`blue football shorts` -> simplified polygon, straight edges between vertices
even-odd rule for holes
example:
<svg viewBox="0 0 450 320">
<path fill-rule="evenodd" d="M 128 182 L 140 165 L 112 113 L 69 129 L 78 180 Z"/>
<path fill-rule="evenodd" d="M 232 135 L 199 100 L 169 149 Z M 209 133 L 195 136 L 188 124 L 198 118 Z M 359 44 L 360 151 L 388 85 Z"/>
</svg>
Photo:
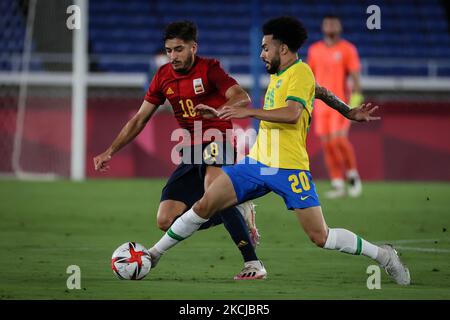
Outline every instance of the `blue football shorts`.
<svg viewBox="0 0 450 320">
<path fill-rule="evenodd" d="M 260 197 L 272 191 L 283 198 L 287 208 L 290 210 L 307 208 L 316 206 L 320 206 L 319 198 L 310 172 L 306 170 L 273 168 L 265 165 L 249 157 L 245 157 L 238 164 L 221 167 L 231 180 L 239 203 Z"/>
</svg>

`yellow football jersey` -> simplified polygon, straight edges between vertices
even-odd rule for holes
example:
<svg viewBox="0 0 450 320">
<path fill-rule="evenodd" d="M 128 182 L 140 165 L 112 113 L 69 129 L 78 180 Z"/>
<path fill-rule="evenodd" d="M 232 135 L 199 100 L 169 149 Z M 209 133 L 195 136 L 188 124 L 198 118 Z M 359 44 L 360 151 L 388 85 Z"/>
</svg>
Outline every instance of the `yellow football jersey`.
<svg viewBox="0 0 450 320">
<path fill-rule="evenodd" d="M 296 62 L 284 70 L 272 75 L 265 95 L 264 106 L 264 110 L 271 110 L 287 106 L 287 100 L 293 100 L 302 104 L 304 108 L 300 118 L 296 124 L 290 124 L 261 121 L 256 141 L 251 150 L 248 156 L 270 167 L 289 169 L 294 169 L 309 170 L 309 160 L 306 148 L 306 137 L 310 125 L 315 93 L 315 81 L 314 76 L 309 66 L 298 59 Z"/>
</svg>

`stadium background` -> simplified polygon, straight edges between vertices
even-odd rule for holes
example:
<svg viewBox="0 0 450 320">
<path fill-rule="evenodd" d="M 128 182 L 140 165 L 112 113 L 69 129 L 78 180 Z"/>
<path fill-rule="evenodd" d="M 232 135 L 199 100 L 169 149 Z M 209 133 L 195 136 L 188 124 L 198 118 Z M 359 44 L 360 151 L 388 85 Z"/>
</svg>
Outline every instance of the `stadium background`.
<svg viewBox="0 0 450 320">
<path fill-rule="evenodd" d="M 96 0 L 89 4 L 88 57 L 89 68 L 86 122 L 86 139 L 85 170 L 87 177 L 101 177 L 92 169 L 92 158 L 107 146 L 125 122 L 141 104 L 147 84 L 155 68 L 154 56 L 162 50 L 161 34 L 166 23 L 181 19 L 191 19 L 199 25 L 199 55 L 218 57 L 224 66 L 252 95 L 255 106 L 260 106 L 263 87 L 268 80 L 259 59 L 252 59 L 252 21 L 257 26 L 266 19 L 281 14 L 292 14 L 302 19 L 309 32 L 309 41 L 300 51 L 300 57 L 304 59 L 308 46 L 321 38 L 320 26 L 322 15 L 332 12 L 342 17 L 345 38 L 355 43 L 362 59 L 362 86 L 367 100 L 381 106 L 382 122 L 353 126 L 350 136 L 355 145 L 362 178 L 368 180 L 450 180 L 450 145 L 445 137 L 449 137 L 450 40 L 447 8 L 444 1 L 378 1 L 381 11 L 381 30 L 368 30 L 366 26 L 368 1 L 280 1 L 275 4 L 270 1 L 233 1 L 225 3 L 218 1 L 151 1 L 137 0 L 129 2 Z M 7 175 L 19 171 L 34 173 L 52 173 L 64 177 L 70 177 L 71 145 L 71 69 L 72 31 L 65 28 L 66 10 L 72 1 L 37 1 L 31 51 L 25 67 L 22 62 L 26 27 L 27 1 L 3 0 L 2 5 L 1 73 L 0 172 Z M 174 167 L 170 160 L 170 134 L 176 126 L 168 108 L 162 108 L 152 122 L 134 143 L 117 155 L 109 177 L 165 177 Z M 17 107 L 21 81 L 20 68 L 26 67 L 36 75 L 28 80 L 22 131 L 18 133 Z M 310 133 L 308 142 L 313 171 L 316 178 L 326 178 L 321 150 L 316 137 Z M 255 73 L 263 83 L 259 90 L 252 85 Z M 19 165 L 14 166 L 14 151 Z"/>
<path fill-rule="evenodd" d="M 13 256 L 7 245 L 12 238 L 34 264 L 19 266 L 10 279 L 3 277 L 0 298 L 30 298 L 67 297 L 67 292 L 57 286 L 64 285 L 65 274 L 61 274 L 71 256 L 57 250 L 77 245 L 83 248 L 73 251 L 92 279 L 110 277 L 109 265 L 94 261 L 97 253 L 108 257 L 118 243 L 134 239 L 156 240 L 160 233 L 154 227 L 154 218 L 147 213 L 156 210 L 161 186 L 174 167 L 170 160 L 171 149 L 170 134 L 177 126 L 169 107 L 162 107 L 136 140 L 115 156 L 109 173 L 105 176 L 93 171 L 92 158 L 108 146 L 124 124 L 140 105 L 162 49 L 161 33 L 165 24 L 175 20 L 190 19 L 199 25 L 199 55 L 219 58 L 225 68 L 251 93 L 255 107 L 261 106 L 263 90 L 268 78 L 259 59 L 260 25 L 265 19 L 284 14 L 295 15 L 303 21 L 309 32 L 308 42 L 299 52 L 304 60 L 308 45 L 321 38 L 320 26 L 323 15 L 333 12 L 342 18 L 345 38 L 356 44 L 362 61 L 362 87 L 366 100 L 380 106 L 381 121 L 351 126 L 350 140 L 354 143 L 362 179 L 378 181 L 365 184 L 365 196 L 354 202 L 323 203 L 334 213 L 347 212 L 331 222 L 356 225 L 356 230 L 380 240 L 397 235 L 398 239 L 422 238 L 433 253 L 409 252 L 413 258 L 436 262 L 437 267 L 423 266 L 422 286 L 433 268 L 434 291 L 389 292 L 388 297 L 400 298 L 449 297 L 449 241 L 445 233 L 448 227 L 448 198 L 450 174 L 450 8 L 447 2 L 435 0 L 395 1 L 310 1 L 217 1 L 89 0 L 86 61 L 86 114 L 73 130 L 74 100 L 84 82 L 72 82 L 75 73 L 73 36 L 75 32 L 66 28 L 67 7 L 76 2 L 63 0 L 1 0 L 0 7 L 0 174 L 2 233 L 1 259 Z M 296 290 L 289 287 L 294 276 L 288 267 L 276 266 L 274 278 L 284 273 L 286 291 L 250 289 L 251 297 L 274 298 L 296 298 Z M 313 176 L 319 180 L 327 178 L 319 141 L 311 131 L 308 142 Z M 265 226 L 273 224 L 289 236 L 292 222 L 284 216 L 274 220 L 268 215 L 259 219 L 265 237 L 275 243 L 285 240 Z M 366 28 L 367 7 L 374 4 L 381 8 L 381 30 L 370 30 Z M 159 293 L 149 297 L 209 298 L 193 288 L 189 297 L 152 282 Z M 322 286 L 319 291 L 303 292 L 308 297 L 342 298 L 337 291 L 350 285 L 338 283 L 335 291 L 329 292 Z M 117 297 L 93 280 L 89 280 L 97 294 L 73 296 L 84 298 Z M 283 205 L 269 198 L 260 202 L 260 211 L 275 211 Z M 216 270 L 212 278 L 228 277 L 240 261 L 236 258 L 228 270 Z M 327 257 L 307 252 L 323 271 L 327 268 Z M 226 253 L 219 252 L 218 263 L 236 252 L 227 239 Z M 74 146 L 72 137 L 80 132 L 85 145 L 81 151 Z M 228 236 L 207 232 L 211 245 Z M 124 297 L 148 297 L 137 289 L 129 291 Z M 349 297 L 367 297 L 367 288 L 354 294 L 348 286 Z M 22 182 L 22 180 L 58 180 L 51 184 Z M 51 273 L 47 259 L 58 265 L 58 275 Z M 158 279 L 170 277 L 173 269 L 159 271 Z M 237 297 L 227 289 L 216 296 L 220 298 Z M 259 249 L 268 256 L 277 253 L 270 246 Z M 23 276 L 29 272 L 35 277 L 27 284 L 23 284 Z M 78 161 L 83 170 L 74 175 L 73 161 Z M 190 255 L 199 254 L 193 245 L 184 247 Z M 236 124 L 247 129 L 253 124 L 248 121 L 240 121 Z M 138 227 L 123 216 L 124 212 L 133 216 Z M 70 177 L 75 180 L 88 180 L 80 184 L 69 182 Z M 319 270 L 309 281 L 321 279 Z M 53 243 L 53 251 L 44 245 L 43 241 Z M 117 289 L 117 283 L 106 282 L 106 286 Z M 395 219 L 387 227 L 383 218 Z M 48 279 L 48 293 L 41 290 Z M 182 274 L 174 270 L 177 279 L 184 279 Z M 185 270 L 194 273 L 195 267 L 190 265 Z M 326 184 L 319 182 L 319 190 L 326 189 Z M 358 208 L 365 208 L 365 216 L 361 216 Z M 145 228 L 151 223 L 153 235 Z M 269 284 L 269 288 L 277 288 L 277 283 Z M 431 221 L 424 220 L 423 211 Z M 88 251 L 94 242 L 96 249 Z M 259 89 L 254 85 L 259 80 Z"/>
</svg>

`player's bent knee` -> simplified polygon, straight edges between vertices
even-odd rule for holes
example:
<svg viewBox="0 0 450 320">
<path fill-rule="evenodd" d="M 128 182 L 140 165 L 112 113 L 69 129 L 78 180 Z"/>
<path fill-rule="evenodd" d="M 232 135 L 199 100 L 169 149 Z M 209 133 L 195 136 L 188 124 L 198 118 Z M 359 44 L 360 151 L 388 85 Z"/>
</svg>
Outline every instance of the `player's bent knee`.
<svg viewBox="0 0 450 320">
<path fill-rule="evenodd" d="M 173 222 L 173 220 L 165 216 L 162 216 L 158 215 L 157 220 L 157 225 L 159 229 L 163 231 L 167 231 L 169 229 Z"/>
</svg>

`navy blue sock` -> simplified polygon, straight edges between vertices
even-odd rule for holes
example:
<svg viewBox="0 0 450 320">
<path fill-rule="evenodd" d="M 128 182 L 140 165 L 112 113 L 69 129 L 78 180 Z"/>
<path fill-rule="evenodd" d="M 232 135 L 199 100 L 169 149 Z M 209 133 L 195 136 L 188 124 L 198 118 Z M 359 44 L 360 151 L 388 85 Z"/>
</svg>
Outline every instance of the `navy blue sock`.
<svg viewBox="0 0 450 320">
<path fill-rule="evenodd" d="M 199 230 L 202 230 L 210 228 L 210 227 L 218 225 L 223 223 L 223 221 L 221 215 L 222 214 L 216 214 L 212 216 L 208 221 L 204 223 L 200 226 Z"/>
<path fill-rule="evenodd" d="M 245 262 L 246 261 L 258 260 L 255 250 L 251 242 L 248 229 L 244 219 L 239 211 L 236 207 L 232 207 L 215 214 L 221 216 L 224 225 L 234 242 L 240 250 Z"/>
</svg>

